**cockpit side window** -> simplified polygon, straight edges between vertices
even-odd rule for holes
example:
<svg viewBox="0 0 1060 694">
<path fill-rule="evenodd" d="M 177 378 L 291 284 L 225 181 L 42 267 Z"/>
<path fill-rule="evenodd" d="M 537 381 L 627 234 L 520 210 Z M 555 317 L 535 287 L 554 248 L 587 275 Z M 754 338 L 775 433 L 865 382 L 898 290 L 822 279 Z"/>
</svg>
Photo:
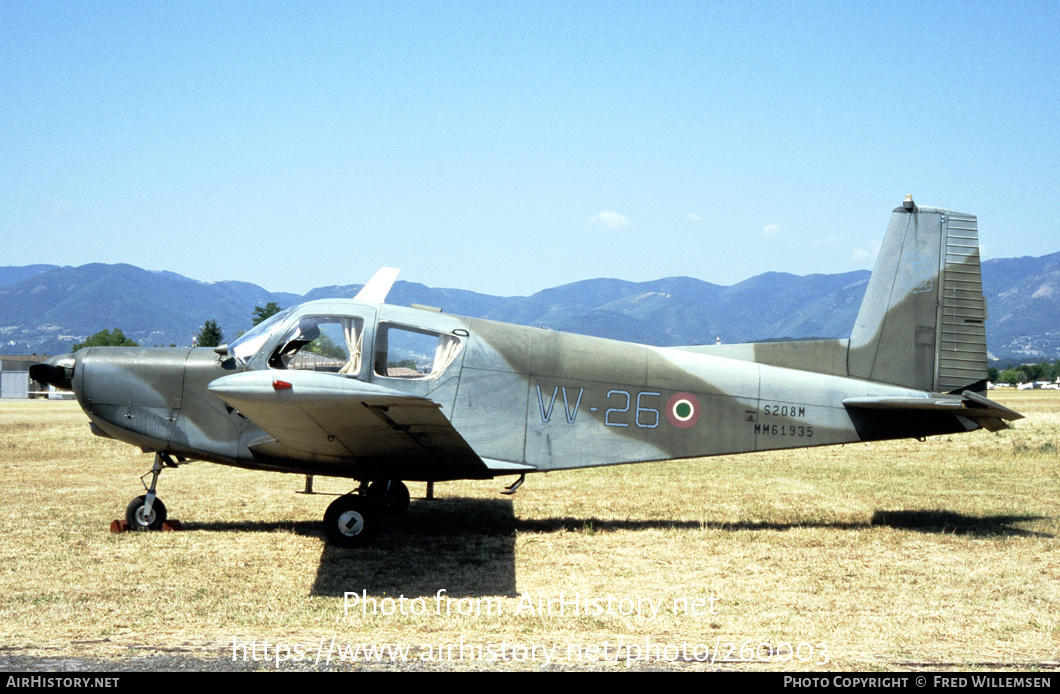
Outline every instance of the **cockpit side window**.
<svg viewBox="0 0 1060 694">
<path fill-rule="evenodd" d="M 353 316 L 309 315 L 303 317 L 286 333 L 268 359 L 268 366 L 275 369 L 298 369 L 330 372 L 356 376 L 361 370 L 364 329 L 364 319 Z"/>
<path fill-rule="evenodd" d="M 444 371 L 456 359 L 462 348 L 463 344 L 459 337 L 448 333 L 442 333 L 392 324 L 380 323 L 376 338 L 375 371 L 377 375 L 395 378 L 426 379 L 435 377 Z"/>
</svg>

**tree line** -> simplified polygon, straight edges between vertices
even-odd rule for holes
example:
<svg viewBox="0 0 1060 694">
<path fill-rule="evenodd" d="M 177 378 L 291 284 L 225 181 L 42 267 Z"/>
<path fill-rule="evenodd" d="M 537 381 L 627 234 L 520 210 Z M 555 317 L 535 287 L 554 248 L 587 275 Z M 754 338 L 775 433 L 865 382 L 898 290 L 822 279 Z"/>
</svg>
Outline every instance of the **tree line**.
<svg viewBox="0 0 1060 694">
<path fill-rule="evenodd" d="M 75 352 L 85 347 L 100 346 L 114 346 L 137 347 L 138 343 L 125 336 L 120 328 L 111 329 L 104 329 L 94 334 L 82 342 L 73 345 L 71 351 Z M 214 347 L 224 344 L 224 335 L 216 320 L 210 319 L 205 322 L 193 338 L 193 343 L 200 347 Z M 282 307 L 273 301 L 262 307 L 255 307 L 252 318 L 253 325 L 257 325 L 271 316 L 281 311 Z"/>
<path fill-rule="evenodd" d="M 1040 381 L 1055 382 L 1060 376 L 1060 360 L 1047 361 L 1037 364 L 1026 364 L 1014 365 L 1010 363 L 1003 368 L 990 366 L 988 370 L 988 381 L 995 383 L 1008 383 L 1012 385 L 1029 382 Z M 104 329 L 91 336 L 86 341 L 73 345 L 72 351 L 91 346 L 140 346 L 136 342 L 126 337 L 119 328 L 112 330 Z M 215 347 L 225 343 L 223 332 L 215 320 L 211 319 L 206 321 L 195 336 L 194 343 L 201 347 Z M 327 356 L 344 357 L 346 353 L 326 336 L 322 334 L 313 344 L 308 347 L 308 351 Z M 275 302 L 269 302 L 264 306 L 255 307 L 251 323 L 255 326 L 284 309 Z"/>
<path fill-rule="evenodd" d="M 1055 382 L 1060 376 L 1060 361 L 1044 361 L 1038 364 L 1026 364 L 1014 365 L 1010 363 L 1001 369 L 997 367 L 990 367 L 988 371 L 988 380 L 995 383 L 1008 383 L 1012 385 L 1029 382 L 1044 381 Z"/>
</svg>

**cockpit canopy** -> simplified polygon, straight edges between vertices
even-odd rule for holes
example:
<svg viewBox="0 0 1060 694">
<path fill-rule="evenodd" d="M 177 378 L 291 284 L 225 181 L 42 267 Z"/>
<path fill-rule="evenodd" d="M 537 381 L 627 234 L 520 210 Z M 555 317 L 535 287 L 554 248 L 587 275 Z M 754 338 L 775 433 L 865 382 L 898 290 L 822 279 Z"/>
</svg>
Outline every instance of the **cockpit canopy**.
<svg viewBox="0 0 1060 694">
<path fill-rule="evenodd" d="M 344 312 L 331 310 L 335 307 L 315 302 L 281 311 L 256 326 L 229 345 L 228 353 L 240 365 L 252 368 L 303 369 L 331 372 L 353 377 L 368 377 L 369 373 L 388 378 L 431 379 L 445 371 L 463 349 L 464 340 L 456 334 L 385 320 L 376 322 L 373 308 L 355 306 Z M 371 359 L 371 371 L 361 369 Z"/>
</svg>

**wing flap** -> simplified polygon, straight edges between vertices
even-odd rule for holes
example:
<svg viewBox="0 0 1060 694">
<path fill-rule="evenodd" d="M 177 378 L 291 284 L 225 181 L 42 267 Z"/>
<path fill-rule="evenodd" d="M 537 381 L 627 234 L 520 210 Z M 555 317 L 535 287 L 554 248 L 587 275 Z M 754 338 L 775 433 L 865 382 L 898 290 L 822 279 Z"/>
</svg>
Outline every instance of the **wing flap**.
<svg viewBox="0 0 1060 694">
<path fill-rule="evenodd" d="M 253 371 L 222 377 L 209 384 L 210 391 L 237 410 L 270 436 L 250 443 L 251 452 L 270 457 L 309 461 L 353 462 L 363 469 L 365 476 L 380 475 L 409 480 L 491 477 L 488 468 L 442 413 L 438 404 L 428 399 L 331 373 L 292 371 Z"/>
</svg>

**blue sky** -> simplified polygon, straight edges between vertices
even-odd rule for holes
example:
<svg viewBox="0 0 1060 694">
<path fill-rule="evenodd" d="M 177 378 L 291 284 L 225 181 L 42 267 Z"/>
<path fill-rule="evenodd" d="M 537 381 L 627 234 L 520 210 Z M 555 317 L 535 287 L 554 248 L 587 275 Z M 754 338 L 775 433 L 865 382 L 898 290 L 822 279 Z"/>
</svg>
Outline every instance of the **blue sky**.
<svg viewBox="0 0 1060 694">
<path fill-rule="evenodd" d="M 976 214 L 985 258 L 1060 251 L 1060 3 L 570 2 L 23 2 L 0 2 L 0 265 L 126 263 L 207 280 L 243 279 L 277 292 L 363 282 L 381 265 L 401 267 L 403 280 L 505 295 L 526 294 L 563 283 L 602 276 L 640 281 L 682 274 L 725 285 L 771 270 L 803 274 L 870 268 L 891 211 L 910 192 L 920 204 Z"/>
</svg>

